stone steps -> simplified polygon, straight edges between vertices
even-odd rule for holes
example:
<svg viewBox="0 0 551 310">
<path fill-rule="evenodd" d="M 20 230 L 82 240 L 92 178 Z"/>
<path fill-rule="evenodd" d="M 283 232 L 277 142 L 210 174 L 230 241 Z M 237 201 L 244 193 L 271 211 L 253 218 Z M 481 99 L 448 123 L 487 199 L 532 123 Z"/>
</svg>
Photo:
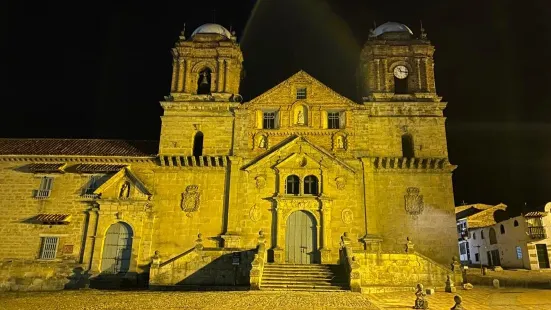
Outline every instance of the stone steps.
<svg viewBox="0 0 551 310">
<path fill-rule="evenodd" d="M 341 265 L 319 265 L 311 264 L 305 265 L 283 264 L 266 264 L 264 270 L 260 287 L 261 290 L 281 290 L 304 291 L 349 291 L 348 280 Z"/>
</svg>

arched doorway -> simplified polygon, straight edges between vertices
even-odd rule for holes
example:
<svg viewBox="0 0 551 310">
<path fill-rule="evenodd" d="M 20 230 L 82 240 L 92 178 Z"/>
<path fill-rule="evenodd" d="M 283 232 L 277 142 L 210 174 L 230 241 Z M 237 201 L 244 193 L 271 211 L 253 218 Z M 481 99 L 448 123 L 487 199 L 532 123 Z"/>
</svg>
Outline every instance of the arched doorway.
<svg viewBox="0 0 551 310">
<path fill-rule="evenodd" d="M 287 218 L 286 233 L 286 263 L 299 264 L 307 264 L 316 263 L 317 243 L 317 236 L 316 219 L 309 213 L 303 210 L 294 212 Z"/>
<path fill-rule="evenodd" d="M 103 273 L 115 274 L 128 272 L 130 265 L 133 232 L 131 228 L 127 223 L 119 222 L 110 226 L 106 234 L 103 249 L 102 261 L 101 268 Z"/>
</svg>

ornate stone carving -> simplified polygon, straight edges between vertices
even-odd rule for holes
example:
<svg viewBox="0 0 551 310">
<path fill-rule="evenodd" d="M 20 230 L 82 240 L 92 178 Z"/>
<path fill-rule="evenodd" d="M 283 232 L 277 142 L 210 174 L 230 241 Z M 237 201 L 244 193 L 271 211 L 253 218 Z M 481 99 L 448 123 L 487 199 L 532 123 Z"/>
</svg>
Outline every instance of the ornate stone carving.
<svg viewBox="0 0 551 310">
<path fill-rule="evenodd" d="M 129 181 L 125 181 L 122 185 L 119 194 L 119 199 L 128 199 L 130 195 L 130 183 Z"/>
<path fill-rule="evenodd" d="M 263 189 L 266 185 L 266 180 L 264 176 L 263 175 L 259 175 L 255 177 L 255 185 L 257 189 Z"/>
<path fill-rule="evenodd" d="M 192 213 L 197 211 L 199 209 L 200 201 L 200 194 L 198 191 L 198 186 L 196 185 L 190 185 L 188 186 L 187 186 L 185 191 L 182 195 L 181 208 L 184 212 L 186 212 L 188 217 L 192 217 Z"/>
<path fill-rule="evenodd" d="M 259 207 L 256 204 L 252 206 L 249 212 L 249 216 L 250 218 L 253 222 L 257 222 L 261 219 L 262 215 Z"/>
<path fill-rule="evenodd" d="M 263 149 L 267 148 L 267 136 L 265 135 L 259 135 L 257 145 L 258 148 Z"/>
<path fill-rule="evenodd" d="M 416 216 L 420 215 L 423 211 L 424 209 L 423 196 L 418 193 L 420 192 L 419 188 L 414 187 L 410 187 L 406 189 L 405 202 L 405 209 L 407 213 L 411 215 Z"/>
<path fill-rule="evenodd" d="M 299 159 L 298 158 L 297 162 L 300 167 L 305 167 L 307 164 L 307 159 L 304 157 L 303 157 Z"/>
<path fill-rule="evenodd" d="M 351 209 L 345 208 L 341 213 L 341 217 L 342 221 L 344 224 L 348 224 L 352 223 L 353 219 L 353 213 Z"/>
<path fill-rule="evenodd" d="M 337 177 L 335 180 L 337 189 L 341 190 L 345 190 L 344 189 L 346 185 L 346 179 L 343 177 Z"/>
</svg>

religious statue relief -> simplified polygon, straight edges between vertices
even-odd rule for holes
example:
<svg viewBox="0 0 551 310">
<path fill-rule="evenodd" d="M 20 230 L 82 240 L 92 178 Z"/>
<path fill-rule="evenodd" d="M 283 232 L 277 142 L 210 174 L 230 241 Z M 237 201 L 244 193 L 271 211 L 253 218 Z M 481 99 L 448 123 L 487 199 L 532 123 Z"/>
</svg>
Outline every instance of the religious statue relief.
<svg viewBox="0 0 551 310">
<path fill-rule="evenodd" d="M 337 136 L 336 141 L 336 145 L 337 149 L 344 149 L 344 138 L 341 136 Z"/>
<path fill-rule="evenodd" d="M 184 212 L 186 212 L 188 217 L 192 217 L 192 213 L 197 211 L 199 209 L 200 199 L 200 194 L 198 191 L 198 185 L 191 185 L 187 186 L 185 191 L 182 195 L 181 208 Z"/>
<path fill-rule="evenodd" d="M 266 183 L 266 180 L 264 176 L 260 175 L 256 177 L 255 178 L 255 184 L 257 189 L 261 189 L 265 187 Z"/>
<path fill-rule="evenodd" d="M 353 219 L 353 213 L 350 209 L 346 208 L 348 209 L 344 209 L 341 214 L 341 217 L 344 224 L 348 224 L 352 223 Z"/>
<path fill-rule="evenodd" d="M 346 182 L 345 178 L 341 177 L 337 177 L 335 180 L 337 189 L 342 190 L 345 188 Z"/>
<path fill-rule="evenodd" d="M 256 204 L 252 206 L 249 212 L 249 216 L 250 218 L 253 222 L 257 222 L 261 219 L 262 215 L 260 211 L 260 209 Z"/>
<path fill-rule="evenodd" d="M 305 123 L 304 114 L 302 110 L 302 109 L 298 111 L 297 118 L 297 124 L 300 125 L 304 125 Z"/>
<path fill-rule="evenodd" d="M 418 194 L 420 193 L 420 192 L 419 188 L 414 187 L 410 187 L 406 189 L 405 202 L 405 209 L 407 213 L 411 215 L 416 216 L 420 215 L 423 211 L 424 210 L 423 195 Z"/>
<path fill-rule="evenodd" d="M 261 135 L 258 140 L 258 148 L 266 148 L 267 146 L 267 137 L 263 135 Z"/>
<path fill-rule="evenodd" d="M 126 181 L 122 184 L 119 194 L 119 199 L 128 199 L 130 194 L 130 182 Z"/>
</svg>

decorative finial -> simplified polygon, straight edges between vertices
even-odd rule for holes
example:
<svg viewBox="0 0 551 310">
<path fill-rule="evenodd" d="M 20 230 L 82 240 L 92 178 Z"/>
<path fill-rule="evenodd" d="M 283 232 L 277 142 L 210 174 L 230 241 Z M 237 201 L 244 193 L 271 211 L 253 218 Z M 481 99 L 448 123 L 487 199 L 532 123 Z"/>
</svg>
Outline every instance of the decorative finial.
<svg viewBox="0 0 551 310">
<path fill-rule="evenodd" d="M 424 28 L 423 27 L 422 20 L 420 20 L 420 35 L 421 39 L 425 40 L 427 39 L 427 35 Z"/>
<path fill-rule="evenodd" d="M 184 22 L 183 29 L 180 34 L 179 39 L 180 37 L 180 41 L 184 41 L 186 39 L 185 35 L 186 25 Z"/>
</svg>

